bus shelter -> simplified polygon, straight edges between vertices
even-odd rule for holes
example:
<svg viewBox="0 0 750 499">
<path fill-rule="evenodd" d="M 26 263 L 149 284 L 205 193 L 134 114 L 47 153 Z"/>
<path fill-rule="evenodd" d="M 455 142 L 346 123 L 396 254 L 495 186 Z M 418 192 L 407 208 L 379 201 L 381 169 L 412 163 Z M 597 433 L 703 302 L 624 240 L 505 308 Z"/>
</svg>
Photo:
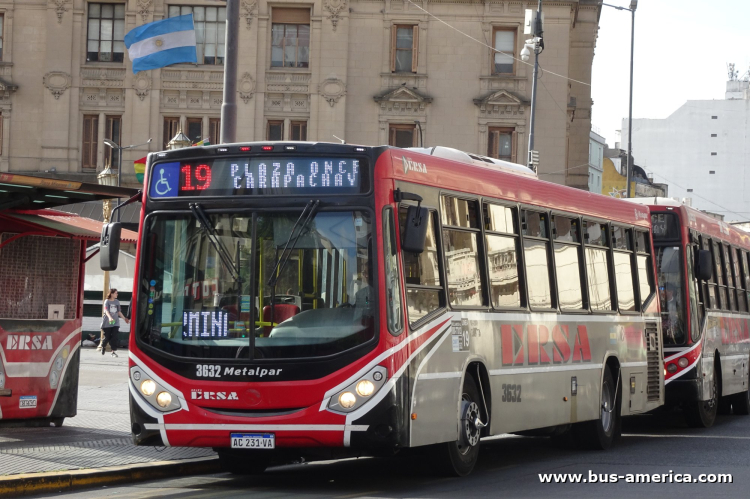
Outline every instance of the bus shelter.
<svg viewBox="0 0 750 499">
<path fill-rule="evenodd" d="M 83 285 L 87 243 L 100 239 L 101 222 L 55 210 L 56 206 L 94 200 L 130 197 L 136 194 L 137 190 L 76 182 L 0 173 L 0 425 L 61 425 L 64 418 L 76 415 L 83 306 Z M 122 231 L 122 241 L 135 242 L 138 235 L 131 231 Z"/>
</svg>

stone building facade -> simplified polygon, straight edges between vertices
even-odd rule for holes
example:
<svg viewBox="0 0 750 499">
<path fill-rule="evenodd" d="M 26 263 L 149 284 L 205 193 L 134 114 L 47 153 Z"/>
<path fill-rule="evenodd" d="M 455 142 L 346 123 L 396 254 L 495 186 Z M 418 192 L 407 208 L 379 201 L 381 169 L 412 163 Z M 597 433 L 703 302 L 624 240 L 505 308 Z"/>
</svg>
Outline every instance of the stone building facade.
<svg viewBox="0 0 750 499">
<path fill-rule="evenodd" d="M 504 54 L 493 54 L 492 46 L 518 57 L 524 43 L 524 9 L 536 7 L 536 0 L 241 0 L 237 137 L 243 141 L 280 139 L 347 142 L 362 144 L 418 145 L 420 134 L 425 145 L 441 145 L 526 163 L 532 67 Z M 0 112 L 2 116 L 0 170 L 91 180 L 107 161 L 119 163 L 102 141 L 107 137 L 122 145 L 141 144 L 152 138 L 151 144 L 123 151 L 123 184 L 134 184 L 133 161 L 162 148 L 180 127 L 192 139 L 219 140 L 223 71 L 225 1 L 211 0 L 0 0 Z M 541 178 L 586 189 L 589 139 L 591 109 L 590 86 L 572 80 L 589 83 L 600 9 L 598 0 L 544 0 L 544 51 L 540 57 L 536 135 Z M 182 64 L 134 75 L 122 41 L 123 35 L 142 23 L 193 12 L 198 34 L 198 65 Z"/>
</svg>

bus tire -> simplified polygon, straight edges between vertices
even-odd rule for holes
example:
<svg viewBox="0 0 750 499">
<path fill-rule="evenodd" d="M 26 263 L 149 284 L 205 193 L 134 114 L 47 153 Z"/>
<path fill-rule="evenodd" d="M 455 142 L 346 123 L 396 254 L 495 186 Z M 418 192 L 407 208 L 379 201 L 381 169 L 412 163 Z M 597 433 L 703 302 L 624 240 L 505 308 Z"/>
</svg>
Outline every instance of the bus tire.
<svg viewBox="0 0 750 499">
<path fill-rule="evenodd" d="M 240 453 L 222 450 L 218 450 L 219 464 L 222 471 L 237 475 L 254 475 L 263 473 L 268 465 L 256 458 L 249 456 L 245 456 Z"/>
<path fill-rule="evenodd" d="M 713 387 L 712 391 L 713 395 L 711 399 L 703 401 L 700 400 L 687 403 L 684 408 L 684 412 L 685 418 L 689 426 L 695 428 L 709 428 L 714 424 L 718 410 L 720 396 L 717 372 L 719 368 L 717 363 L 714 368 L 710 381 Z"/>
<path fill-rule="evenodd" d="M 457 441 L 444 443 L 439 445 L 440 450 L 434 454 L 437 466 L 445 475 L 461 477 L 468 475 L 474 468 L 478 459 L 481 429 L 474 424 L 476 418 L 487 422 L 486 416 L 482 414 L 482 399 L 476 384 L 471 376 L 467 373 L 462 393 L 461 419 L 459 421 L 459 431 L 463 433 Z"/>
<path fill-rule="evenodd" d="M 732 408 L 735 415 L 750 415 L 750 389 L 743 392 L 737 393 L 728 397 L 731 401 Z M 746 385 L 750 387 L 750 384 Z"/>
<path fill-rule="evenodd" d="M 573 431 L 575 439 L 584 448 L 595 450 L 605 450 L 610 448 L 617 436 L 620 425 L 620 419 L 618 397 L 619 390 L 612 376 L 609 366 L 605 366 L 601 392 L 599 419 L 573 424 Z"/>
</svg>

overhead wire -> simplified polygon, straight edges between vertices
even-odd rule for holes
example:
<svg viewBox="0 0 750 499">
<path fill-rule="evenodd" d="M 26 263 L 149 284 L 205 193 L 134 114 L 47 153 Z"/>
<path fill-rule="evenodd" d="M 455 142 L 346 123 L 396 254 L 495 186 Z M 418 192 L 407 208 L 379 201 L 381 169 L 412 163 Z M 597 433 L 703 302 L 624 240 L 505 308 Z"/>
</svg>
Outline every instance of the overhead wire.
<svg viewBox="0 0 750 499">
<path fill-rule="evenodd" d="M 433 14 L 411 0 L 406 0 L 406 1 L 437 21 L 443 24 L 451 29 L 481 45 L 486 47 L 495 52 L 508 56 L 516 61 L 531 67 L 533 67 L 533 65 L 514 56 L 514 54 L 501 51 L 486 43 L 455 27 L 449 23 L 438 17 Z M 547 71 L 548 73 L 564 79 L 570 81 L 591 87 L 591 84 L 562 75 L 551 71 Z"/>
<path fill-rule="evenodd" d="M 489 49 L 494 52 L 502 54 L 530 67 L 533 67 L 533 65 L 517 57 L 513 54 L 499 50 L 492 46 L 485 40 L 484 42 L 459 29 L 425 9 L 411 0 L 405 0 L 409 3 L 435 20 L 460 34 L 465 37 Z M 694 192 L 690 192 L 696 197 L 698 197 L 720 208 L 725 212 L 734 214 L 742 217 L 742 215 Z M 549 70 L 543 70 L 547 73 L 566 80 L 591 87 L 590 83 L 585 82 L 559 74 Z M 539 175 L 553 175 L 588 166 L 587 163 L 556 171 L 540 173 Z M 560 111 L 565 114 L 567 120 L 567 112 L 563 109 L 543 82 L 540 77 L 537 81 L 541 82 L 543 87 Z M 652 171 L 651 173 L 658 176 L 666 181 L 670 184 L 685 190 L 687 189 L 662 175 Z"/>
</svg>

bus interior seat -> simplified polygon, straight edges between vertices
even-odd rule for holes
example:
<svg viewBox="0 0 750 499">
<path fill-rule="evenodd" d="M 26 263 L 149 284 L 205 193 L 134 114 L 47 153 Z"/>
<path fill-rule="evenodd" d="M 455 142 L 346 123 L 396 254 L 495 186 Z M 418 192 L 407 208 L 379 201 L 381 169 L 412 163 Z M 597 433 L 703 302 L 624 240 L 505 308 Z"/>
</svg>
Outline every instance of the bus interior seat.
<svg viewBox="0 0 750 499">
<path fill-rule="evenodd" d="M 300 313 L 300 307 L 294 304 L 287 304 L 283 303 L 274 305 L 273 318 L 273 322 L 278 324 Z M 272 309 L 271 305 L 266 305 L 263 309 L 263 322 L 271 322 Z M 263 326 L 263 336 L 268 336 L 273 328 L 270 326 Z"/>
</svg>

